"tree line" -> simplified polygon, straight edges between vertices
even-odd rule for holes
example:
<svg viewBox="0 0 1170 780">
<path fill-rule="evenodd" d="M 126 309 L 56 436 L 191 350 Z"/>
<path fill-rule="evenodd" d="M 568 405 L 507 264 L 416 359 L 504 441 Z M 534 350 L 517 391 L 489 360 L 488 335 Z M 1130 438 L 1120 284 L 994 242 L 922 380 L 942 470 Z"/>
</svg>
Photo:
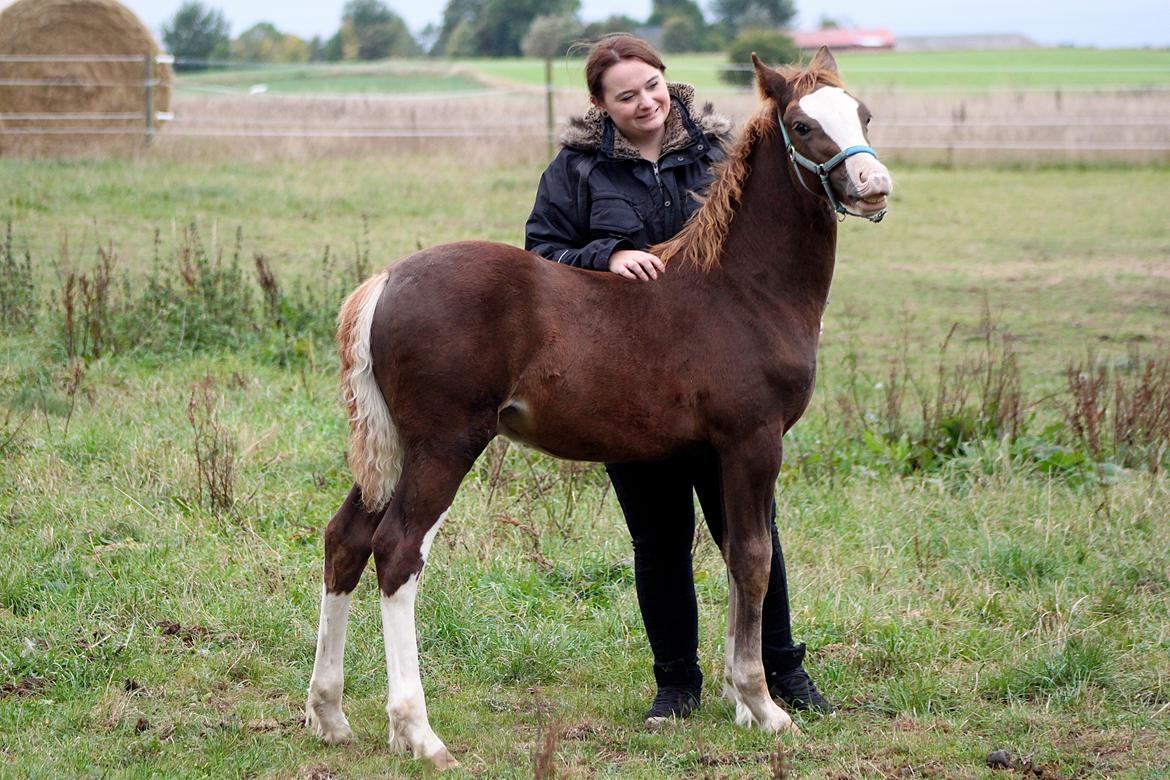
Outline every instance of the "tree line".
<svg viewBox="0 0 1170 780">
<path fill-rule="evenodd" d="M 351 61 L 424 56 L 560 56 L 576 41 L 595 39 L 611 32 L 650 31 L 665 52 L 725 50 L 740 34 L 776 33 L 795 17 L 794 0 L 716 0 L 711 4 L 712 18 L 708 18 L 696 0 L 654 0 L 650 16 L 642 20 L 619 14 L 600 21 L 584 22 L 579 15 L 579 0 L 447 0 L 440 22 L 413 35 L 403 20 L 384 0 L 349 0 L 344 7 L 337 31 L 328 38 L 317 36 L 308 41 L 281 31 L 272 22 L 257 23 L 233 38 L 223 12 L 198 0 L 188 0 L 163 27 L 163 40 L 169 51 L 188 67 L 199 67 L 214 59 L 271 62 Z"/>
</svg>

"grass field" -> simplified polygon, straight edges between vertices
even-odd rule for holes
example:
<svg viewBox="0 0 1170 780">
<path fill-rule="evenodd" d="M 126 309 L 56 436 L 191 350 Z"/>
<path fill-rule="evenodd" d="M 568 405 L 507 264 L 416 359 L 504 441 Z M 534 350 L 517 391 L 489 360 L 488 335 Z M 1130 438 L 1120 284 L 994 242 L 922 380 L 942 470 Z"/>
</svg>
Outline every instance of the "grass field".
<svg viewBox="0 0 1170 780">
<path fill-rule="evenodd" d="M 885 87 L 904 89 L 986 90 L 1009 88 L 1038 89 L 1133 89 L 1170 86 L 1170 50 L 1114 50 L 1049 48 L 1002 51 L 839 53 L 838 58 L 842 73 L 854 89 Z M 315 93 L 460 91 L 484 86 L 475 80 L 476 73 L 491 85 L 543 86 L 545 78 L 543 61 L 527 58 L 390 61 L 373 65 L 352 64 L 231 69 L 223 72 L 179 74 L 178 89 L 223 89 L 243 92 L 255 84 L 265 84 L 272 92 L 310 92 Z M 670 78 L 691 83 L 705 91 L 730 88 L 718 77 L 727 60 L 724 54 L 674 54 L 666 58 Z M 581 88 L 582 58 L 566 57 L 554 61 L 554 82 L 558 88 Z"/>
<path fill-rule="evenodd" d="M 1170 50 L 1034 49 L 1030 50 L 908 53 L 904 52 L 841 53 L 836 55 L 843 75 L 852 88 L 889 87 L 911 89 L 982 90 L 1008 88 L 1136 88 L 1170 85 Z M 703 91 L 729 87 L 718 76 L 727 59 L 723 54 L 670 55 L 666 59 L 669 78 L 691 83 Z M 544 83 L 543 62 L 527 59 L 481 59 L 463 63 L 491 76 L 534 85 Z M 560 88 L 580 88 L 582 83 L 580 58 L 564 58 L 554 62 L 554 82 Z"/>
<path fill-rule="evenodd" d="M 222 91 L 232 93 L 244 93 L 261 84 L 266 91 L 277 93 L 349 94 L 354 93 L 376 93 L 407 94 L 423 92 L 453 92 L 483 89 L 480 82 L 466 75 L 449 73 L 426 62 L 408 63 L 387 62 L 376 64 L 352 64 L 296 66 L 245 67 L 180 75 L 177 84 L 178 89 L 204 91 Z"/>
<path fill-rule="evenodd" d="M 1006 748 L 1017 758 L 1014 776 L 1159 778 L 1170 772 L 1170 498 L 1164 448 L 1143 466 L 1118 449 L 1089 453 L 1064 423 L 1069 363 L 1104 367 L 1123 385 L 1141 374 L 1142 357 L 1165 356 L 1170 302 L 1170 232 L 1163 213 L 1170 168 L 899 168 L 892 215 L 880 225 L 845 222 L 825 329 L 818 397 L 791 437 L 777 495 L 797 637 L 810 645 L 809 670 L 841 710 L 833 719 L 799 718 L 803 735 L 773 738 L 733 727 L 731 706 L 717 698 L 726 588 L 718 553 L 702 533 L 695 554 L 707 688 L 699 714 L 656 735 L 644 732 L 640 717 L 652 693 L 650 659 L 634 601 L 628 535 L 598 467 L 563 464 L 497 442 L 471 473 L 433 550 L 419 605 L 420 645 L 432 723 L 465 765 L 451 776 L 530 777 L 543 757 L 564 777 L 989 777 L 988 752 Z M 349 486 L 328 321 L 350 278 L 419 247 L 470 236 L 518 243 L 540 169 L 422 155 L 347 159 L 43 162 L 0 160 L 0 224 L 12 220 L 0 285 L 0 555 L 9 563 L 0 569 L 0 777 L 417 777 L 424 767 L 385 750 L 385 678 L 375 587 L 368 576 L 357 591 L 347 656 L 347 710 L 358 741 L 343 749 L 319 746 L 299 724 L 313 654 L 323 527 Z M 1020 435 L 984 433 L 924 464 L 914 455 L 916 404 L 910 389 L 898 422 L 887 407 L 891 370 L 931 397 L 935 364 L 979 360 L 989 312 L 995 340 L 1013 349 L 1027 403 Z M 85 320 L 110 325 L 106 352 L 69 359 L 64 304 L 70 270 L 97 280 L 98 246 L 115 259 L 104 313 Z M 199 474 L 196 441 L 231 459 L 230 499 L 220 507 Z M 255 254 L 265 257 L 285 296 L 271 309 L 249 270 Z"/>
</svg>

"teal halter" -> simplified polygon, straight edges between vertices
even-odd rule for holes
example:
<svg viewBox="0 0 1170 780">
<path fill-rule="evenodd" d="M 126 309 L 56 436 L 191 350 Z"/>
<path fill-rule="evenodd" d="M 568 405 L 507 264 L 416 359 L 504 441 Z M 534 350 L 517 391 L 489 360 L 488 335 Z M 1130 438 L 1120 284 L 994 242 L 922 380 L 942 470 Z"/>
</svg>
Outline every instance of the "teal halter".
<svg viewBox="0 0 1170 780">
<path fill-rule="evenodd" d="M 867 153 L 877 158 L 877 152 L 872 147 L 864 145 L 851 146 L 843 150 L 824 163 L 816 163 L 803 155 L 795 149 L 781 115 L 778 110 L 777 118 L 788 154 L 795 168 L 798 165 L 815 174 L 820 178 L 825 193 L 834 211 L 842 216 L 848 215 L 865 218 L 874 223 L 880 222 L 888 210 L 886 209 L 869 216 L 849 210 L 840 202 L 833 191 L 829 181 L 829 173 L 848 158 L 856 154 Z M 805 189 L 814 194 L 805 182 L 798 169 L 796 171 L 798 180 Z"/>
</svg>

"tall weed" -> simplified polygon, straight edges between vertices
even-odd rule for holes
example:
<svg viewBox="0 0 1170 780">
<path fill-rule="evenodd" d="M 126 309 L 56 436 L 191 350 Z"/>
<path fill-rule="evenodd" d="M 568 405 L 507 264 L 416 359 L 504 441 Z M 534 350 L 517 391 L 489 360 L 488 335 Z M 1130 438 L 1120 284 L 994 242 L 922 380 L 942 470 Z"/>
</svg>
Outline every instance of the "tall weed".
<svg viewBox="0 0 1170 780">
<path fill-rule="evenodd" d="M 1090 357 L 1087 362 L 1070 364 L 1066 370 L 1068 395 L 1063 405 L 1064 419 L 1074 441 L 1099 462 L 1109 461 L 1125 467 L 1142 467 L 1153 473 L 1159 472 L 1165 465 L 1170 454 L 1170 354 L 1146 357 L 1134 353 L 1120 366 L 1110 368 Z"/>
<path fill-rule="evenodd" d="M 214 380 L 209 376 L 192 384 L 187 406 L 187 417 L 193 431 L 193 451 L 199 483 L 199 502 L 202 506 L 206 496 L 206 503 L 213 512 L 220 514 L 228 511 L 235 505 L 235 471 L 238 443 L 235 438 L 219 419 L 224 397 L 216 391 Z"/>
<path fill-rule="evenodd" d="M 986 306 L 976 335 L 980 346 L 977 352 L 954 359 L 950 350 L 958 325 L 953 326 L 940 343 L 931 369 L 919 368 L 920 363 L 912 359 L 905 337 L 898 352 L 890 358 L 884 376 L 877 381 L 862 369 L 859 352 L 852 348 L 845 358 L 846 376 L 843 388 L 837 392 L 834 399 L 844 431 L 863 443 L 870 456 L 902 473 L 930 470 L 964 452 L 964 446 L 981 440 L 1015 440 L 1024 433 L 1027 421 L 1026 404 L 1012 337 L 993 320 Z"/>
<path fill-rule="evenodd" d="M 14 247 L 12 223 L 10 219 L 6 223 L 3 240 L 0 244 L 0 332 L 5 334 L 30 330 L 35 321 L 37 304 L 30 250 L 26 247 L 22 253 L 18 253 Z"/>
</svg>

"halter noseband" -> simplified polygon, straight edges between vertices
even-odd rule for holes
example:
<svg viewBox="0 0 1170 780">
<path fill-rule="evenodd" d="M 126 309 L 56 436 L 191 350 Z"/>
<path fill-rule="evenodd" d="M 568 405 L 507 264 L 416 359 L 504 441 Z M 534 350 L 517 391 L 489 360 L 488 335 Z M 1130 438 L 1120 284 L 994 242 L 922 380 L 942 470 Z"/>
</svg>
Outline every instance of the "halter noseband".
<svg viewBox="0 0 1170 780">
<path fill-rule="evenodd" d="M 796 168 L 797 165 L 817 175 L 820 179 L 825 193 L 834 211 L 843 216 L 848 215 L 865 218 L 874 223 L 880 222 L 886 213 L 886 209 L 869 216 L 849 210 L 836 198 L 829 181 L 829 173 L 848 158 L 856 154 L 865 153 L 878 157 L 876 150 L 869 146 L 863 145 L 851 146 L 843 150 L 824 163 L 817 163 L 806 157 L 796 150 L 784 122 L 780 111 L 778 109 L 777 117 L 787 152 L 796 172 L 798 180 L 807 191 L 814 194 Z"/>
</svg>

